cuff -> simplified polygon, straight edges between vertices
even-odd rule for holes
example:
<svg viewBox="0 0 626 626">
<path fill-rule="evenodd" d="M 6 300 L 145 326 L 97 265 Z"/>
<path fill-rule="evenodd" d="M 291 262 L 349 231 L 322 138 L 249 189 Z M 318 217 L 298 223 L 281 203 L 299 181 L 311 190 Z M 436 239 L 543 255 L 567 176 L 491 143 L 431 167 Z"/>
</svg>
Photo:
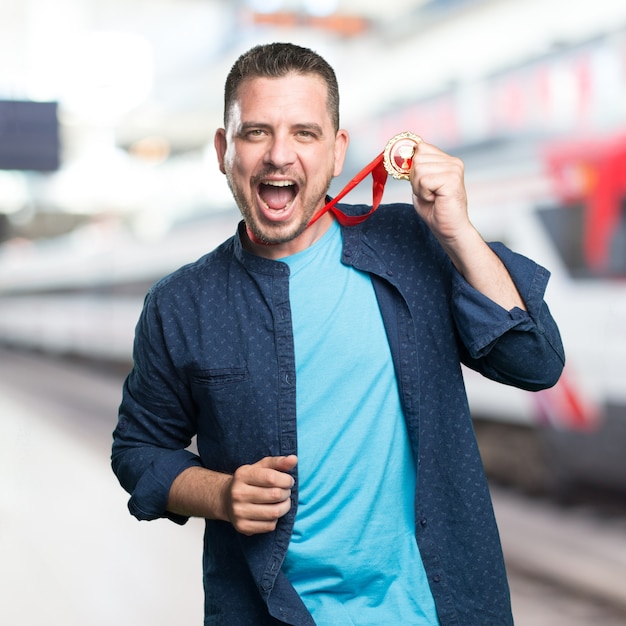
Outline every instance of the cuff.
<svg viewBox="0 0 626 626">
<path fill-rule="evenodd" d="M 140 520 L 152 520 L 165 517 L 179 524 L 184 524 L 189 518 L 169 513 L 166 509 L 171 486 L 175 478 L 182 472 L 190 467 L 202 465 L 198 456 L 186 450 L 170 451 L 150 464 L 139 480 L 128 503 L 128 507 L 131 514 Z"/>
<path fill-rule="evenodd" d="M 509 272 L 526 306 L 526 311 L 516 307 L 508 311 L 474 288 L 454 268 L 453 287 L 453 310 L 456 323 L 462 342 L 467 348 L 472 358 L 480 358 L 489 352 L 497 339 L 513 328 L 523 331 L 535 328 L 542 332 L 540 320 L 543 298 L 550 274 L 547 270 L 524 256 L 514 253 L 503 245 L 497 243 L 489 245 L 502 261 Z"/>
</svg>

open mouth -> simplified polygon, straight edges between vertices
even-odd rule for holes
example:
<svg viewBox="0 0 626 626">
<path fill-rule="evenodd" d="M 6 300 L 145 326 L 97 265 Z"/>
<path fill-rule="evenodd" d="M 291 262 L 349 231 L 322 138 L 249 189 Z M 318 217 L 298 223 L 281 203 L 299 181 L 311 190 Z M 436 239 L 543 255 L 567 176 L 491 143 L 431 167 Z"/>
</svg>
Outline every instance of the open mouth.
<svg viewBox="0 0 626 626">
<path fill-rule="evenodd" d="M 258 195 L 267 208 L 274 211 L 278 211 L 283 210 L 289 207 L 297 195 L 299 190 L 298 186 L 293 180 L 267 180 L 260 183 L 258 187 Z"/>
</svg>

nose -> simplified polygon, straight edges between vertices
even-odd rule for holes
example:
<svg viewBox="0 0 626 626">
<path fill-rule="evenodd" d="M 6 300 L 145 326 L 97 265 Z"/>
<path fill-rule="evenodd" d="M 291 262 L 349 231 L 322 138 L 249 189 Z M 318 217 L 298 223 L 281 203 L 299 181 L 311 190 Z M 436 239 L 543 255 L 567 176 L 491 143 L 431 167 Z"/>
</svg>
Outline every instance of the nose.
<svg viewBox="0 0 626 626">
<path fill-rule="evenodd" d="M 288 136 L 280 134 L 272 135 L 271 140 L 268 145 L 264 160 L 266 164 L 271 165 L 277 169 L 281 169 L 291 165 L 296 161 L 296 155 L 295 146 Z"/>
</svg>

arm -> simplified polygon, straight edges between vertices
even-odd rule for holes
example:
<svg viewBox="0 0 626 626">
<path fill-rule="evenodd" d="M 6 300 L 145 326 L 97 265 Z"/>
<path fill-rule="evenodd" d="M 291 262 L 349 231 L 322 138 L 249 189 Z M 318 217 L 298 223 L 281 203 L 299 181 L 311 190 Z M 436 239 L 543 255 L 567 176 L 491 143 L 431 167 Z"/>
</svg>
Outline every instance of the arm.
<svg viewBox="0 0 626 626">
<path fill-rule="evenodd" d="M 232 476 L 197 467 L 189 468 L 177 476 L 173 482 L 169 492 L 167 508 L 171 513 L 187 517 L 195 516 L 231 522 L 237 531 L 247 535 L 269 532 L 274 529 L 278 520 L 291 509 L 291 489 L 295 481 L 287 472 L 297 464 L 297 457 L 291 455 L 286 457 L 267 457 L 254 464 L 241 466 Z"/>
<path fill-rule="evenodd" d="M 440 244 L 458 272 L 453 278 L 452 311 L 461 340 L 462 359 L 465 364 L 493 380 L 530 390 L 537 390 L 554 385 L 560 376 L 565 358 L 559 331 L 543 299 L 549 272 L 528 259 L 513 253 L 500 244 L 487 245 L 469 220 L 464 182 L 464 168 L 461 160 L 448 155 L 431 145 L 422 142 L 418 144 L 414 155 L 411 174 L 414 207 Z"/>
<path fill-rule="evenodd" d="M 447 155 L 432 145 L 421 142 L 416 148 L 411 175 L 414 205 L 419 215 L 429 227 L 457 269 L 470 285 L 507 310 L 517 307 L 525 310 L 525 305 L 504 264 L 484 241 L 469 219 L 464 181 L 464 168 L 461 160 Z"/>
<path fill-rule="evenodd" d="M 508 311 L 471 286 L 458 272 L 453 272 L 451 297 L 452 313 L 460 339 L 461 357 L 464 364 L 496 381 L 533 391 L 552 386 L 556 383 L 562 371 L 565 359 L 560 333 L 544 299 L 545 291 L 549 278 L 549 272 L 529 259 L 513 252 L 501 244 L 495 243 L 489 246 L 506 268 L 522 297 L 526 309 L 514 308 Z"/>
</svg>

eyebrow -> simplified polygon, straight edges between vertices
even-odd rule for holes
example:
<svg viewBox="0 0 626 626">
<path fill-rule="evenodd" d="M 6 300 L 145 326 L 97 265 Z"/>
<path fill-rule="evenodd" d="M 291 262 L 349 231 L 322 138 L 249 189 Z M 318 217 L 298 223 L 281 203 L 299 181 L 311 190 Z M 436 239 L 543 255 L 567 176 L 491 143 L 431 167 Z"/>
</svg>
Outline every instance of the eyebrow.
<svg viewBox="0 0 626 626">
<path fill-rule="evenodd" d="M 269 123 L 249 121 L 242 123 L 236 134 L 239 135 L 245 134 L 249 130 L 254 129 L 271 130 L 272 127 Z M 291 126 L 292 130 L 300 131 L 305 130 L 310 131 L 321 136 L 324 134 L 322 127 L 319 124 L 311 122 L 312 123 L 298 123 Z"/>
<path fill-rule="evenodd" d="M 291 127 L 296 130 L 307 130 L 315 133 L 319 135 L 323 135 L 323 129 L 319 124 L 315 123 L 305 123 L 303 124 L 295 124 Z"/>
</svg>

